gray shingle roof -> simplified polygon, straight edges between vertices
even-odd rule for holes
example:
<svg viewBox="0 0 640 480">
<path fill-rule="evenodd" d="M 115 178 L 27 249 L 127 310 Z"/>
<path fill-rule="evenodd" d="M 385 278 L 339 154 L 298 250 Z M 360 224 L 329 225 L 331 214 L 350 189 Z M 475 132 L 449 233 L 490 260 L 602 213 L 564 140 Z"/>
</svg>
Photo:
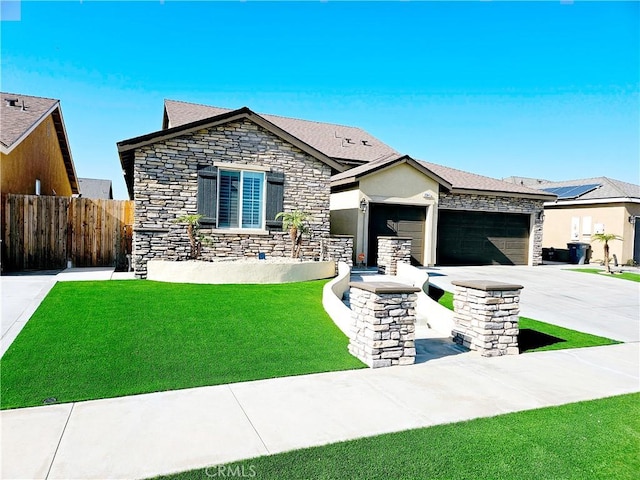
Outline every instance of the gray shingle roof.
<svg viewBox="0 0 640 480">
<path fill-rule="evenodd" d="M 113 199 L 112 186 L 112 180 L 102 179 L 78 178 L 80 194 L 83 198 L 102 199 Z"/>
<path fill-rule="evenodd" d="M 376 159 L 384 155 L 399 154 L 395 150 L 360 128 L 291 118 L 265 114 L 258 114 L 262 117 L 331 158 L 345 160 L 352 160 L 358 162 L 368 162 Z M 170 128 L 215 116 L 232 111 L 231 109 L 221 108 L 170 100 L 165 100 L 165 122 L 162 128 Z"/>
<path fill-rule="evenodd" d="M 27 132 L 38 124 L 59 104 L 59 100 L 10 93 L 0 92 L 0 141 L 5 148 L 9 148 L 24 136 Z M 9 100 L 15 101 L 16 106 L 9 106 Z M 24 103 L 24 111 L 22 107 Z"/>
<path fill-rule="evenodd" d="M 554 195 L 522 185 L 515 184 L 492 178 L 424 161 L 420 161 L 429 169 L 452 184 L 453 190 L 474 190 L 499 193 L 505 193 L 540 196 L 541 195 L 548 195 L 551 199 L 556 197 Z"/>
<path fill-rule="evenodd" d="M 640 185 L 633 184 L 605 177 L 595 177 L 591 178 L 569 180 L 558 182 L 543 182 L 535 186 L 540 189 L 569 186 L 575 186 L 595 184 L 600 184 L 601 186 L 578 197 L 574 200 L 601 200 L 613 198 L 631 198 L 640 199 Z"/>
</svg>

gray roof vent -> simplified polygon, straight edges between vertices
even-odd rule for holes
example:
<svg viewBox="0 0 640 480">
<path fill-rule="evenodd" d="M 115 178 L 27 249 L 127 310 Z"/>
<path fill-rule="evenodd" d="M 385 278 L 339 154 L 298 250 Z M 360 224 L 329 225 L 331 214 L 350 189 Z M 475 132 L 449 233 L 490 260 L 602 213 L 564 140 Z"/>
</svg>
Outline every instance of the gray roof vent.
<svg viewBox="0 0 640 480">
<path fill-rule="evenodd" d="M 16 98 L 5 98 L 6 106 L 13 107 L 19 106 L 17 105 L 18 99 Z"/>
</svg>

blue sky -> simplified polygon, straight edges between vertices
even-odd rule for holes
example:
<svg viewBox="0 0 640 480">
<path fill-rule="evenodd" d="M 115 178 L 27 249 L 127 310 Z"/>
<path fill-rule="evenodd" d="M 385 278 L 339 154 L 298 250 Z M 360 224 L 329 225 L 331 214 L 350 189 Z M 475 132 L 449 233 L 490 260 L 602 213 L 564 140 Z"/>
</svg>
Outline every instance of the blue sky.
<svg viewBox="0 0 640 480">
<path fill-rule="evenodd" d="M 246 106 L 257 112 L 359 126 L 401 152 L 417 158 L 497 178 L 513 175 L 559 180 L 603 175 L 640 184 L 640 3 L 636 2 L 251 2 L 165 2 L 20 2 L 19 20 L 3 20 L 1 26 L 1 89 L 5 91 L 60 99 L 78 176 L 113 179 L 115 198 L 127 198 L 115 142 L 161 129 L 164 98 L 231 108 Z"/>
</svg>

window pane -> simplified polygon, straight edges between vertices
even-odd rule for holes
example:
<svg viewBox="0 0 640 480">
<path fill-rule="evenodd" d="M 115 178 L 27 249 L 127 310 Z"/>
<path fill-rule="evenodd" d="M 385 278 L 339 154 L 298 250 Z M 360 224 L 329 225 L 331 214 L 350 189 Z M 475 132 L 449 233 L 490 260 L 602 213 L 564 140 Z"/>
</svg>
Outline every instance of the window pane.
<svg viewBox="0 0 640 480">
<path fill-rule="evenodd" d="M 220 171 L 220 183 L 218 221 L 218 226 L 224 228 L 231 228 L 238 227 L 239 223 L 239 208 L 238 204 L 239 200 L 240 176 L 240 172 L 230 171 Z"/>
<path fill-rule="evenodd" d="M 262 195 L 264 180 L 264 174 L 256 172 L 243 172 L 242 213 L 242 228 L 262 228 Z"/>
</svg>

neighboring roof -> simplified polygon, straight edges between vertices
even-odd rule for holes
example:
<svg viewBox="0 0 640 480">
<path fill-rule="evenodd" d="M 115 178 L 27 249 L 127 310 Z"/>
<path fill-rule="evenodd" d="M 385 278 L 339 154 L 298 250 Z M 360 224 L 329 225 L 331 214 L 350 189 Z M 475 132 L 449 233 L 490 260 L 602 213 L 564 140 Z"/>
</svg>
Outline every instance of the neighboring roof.
<svg viewBox="0 0 640 480">
<path fill-rule="evenodd" d="M 180 136 L 196 131 L 221 125 L 235 121 L 248 120 L 260 126 L 293 145 L 339 172 L 345 170 L 345 166 L 269 121 L 246 107 L 237 110 L 225 112 L 213 117 L 207 118 L 122 141 L 117 143 L 117 147 L 125 174 L 125 179 L 130 197 L 133 198 L 133 177 L 134 155 L 135 149 L 148 145 Z"/>
<path fill-rule="evenodd" d="M 430 170 L 450 183 L 454 193 L 476 192 L 488 192 L 499 195 L 518 196 L 541 199 L 549 201 L 555 199 L 556 195 L 534 189 L 529 187 L 471 173 L 440 165 L 424 161 L 420 161 Z"/>
<path fill-rule="evenodd" d="M 331 186 L 334 187 L 351 184 L 356 182 L 361 178 L 379 171 L 399 164 L 406 163 L 412 166 L 426 175 L 432 178 L 449 190 L 453 187 L 451 184 L 430 169 L 422 162 L 417 161 L 406 155 L 387 155 L 370 162 L 350 169 L 332 176 L 331 181 Z"/>
<path fill-rule="evenodd" d="M 569 199 L 566 201 L 590 201 L 618 199 L 631 199 L 640 200 L 640 185 L 633 184 L 605 177 L 595 177 L 591 178 L 569 180 L 558 182 L 546 182 L 538 184 L 535 188 L 540 189 L 574 186 L 593 185 L 597 184 L 601 186 L 591 190 L 573 199 Z M 558 200 L 559 203 L 565 200 Z"/>
<path fill-rule="evenodd" d="M 78 178 L 80 193 L 82 198 L 103 199 L 113 199 L 112 186 L 112 180 L 102 179 Z"/>
<path fill-rule="evenodd" d="M 65 166 L 66 172 L 70 182 L 73 193 L 78 193 L 78 182 L 63 119 L 59 100 L 4 92 L 0 92 L 0 151 L 7 155 L 18 145 L 46 118 L 51 115 L 54 124 Z"/>
<path fill-rule="evenodd" d="M 399 154 L 395 150 L 360 128 L 291 118 L 266 114 L 260 114 L 260 116 L 331 158 L 342 160 L 351 160 L 359 163 L 372 161 L 384 155 Z M 163 125 L 163 129 L 175 127 L 233 111 L 229 109 L 170 100 L 165 100 L 165 107 Z"/>
</svg>

